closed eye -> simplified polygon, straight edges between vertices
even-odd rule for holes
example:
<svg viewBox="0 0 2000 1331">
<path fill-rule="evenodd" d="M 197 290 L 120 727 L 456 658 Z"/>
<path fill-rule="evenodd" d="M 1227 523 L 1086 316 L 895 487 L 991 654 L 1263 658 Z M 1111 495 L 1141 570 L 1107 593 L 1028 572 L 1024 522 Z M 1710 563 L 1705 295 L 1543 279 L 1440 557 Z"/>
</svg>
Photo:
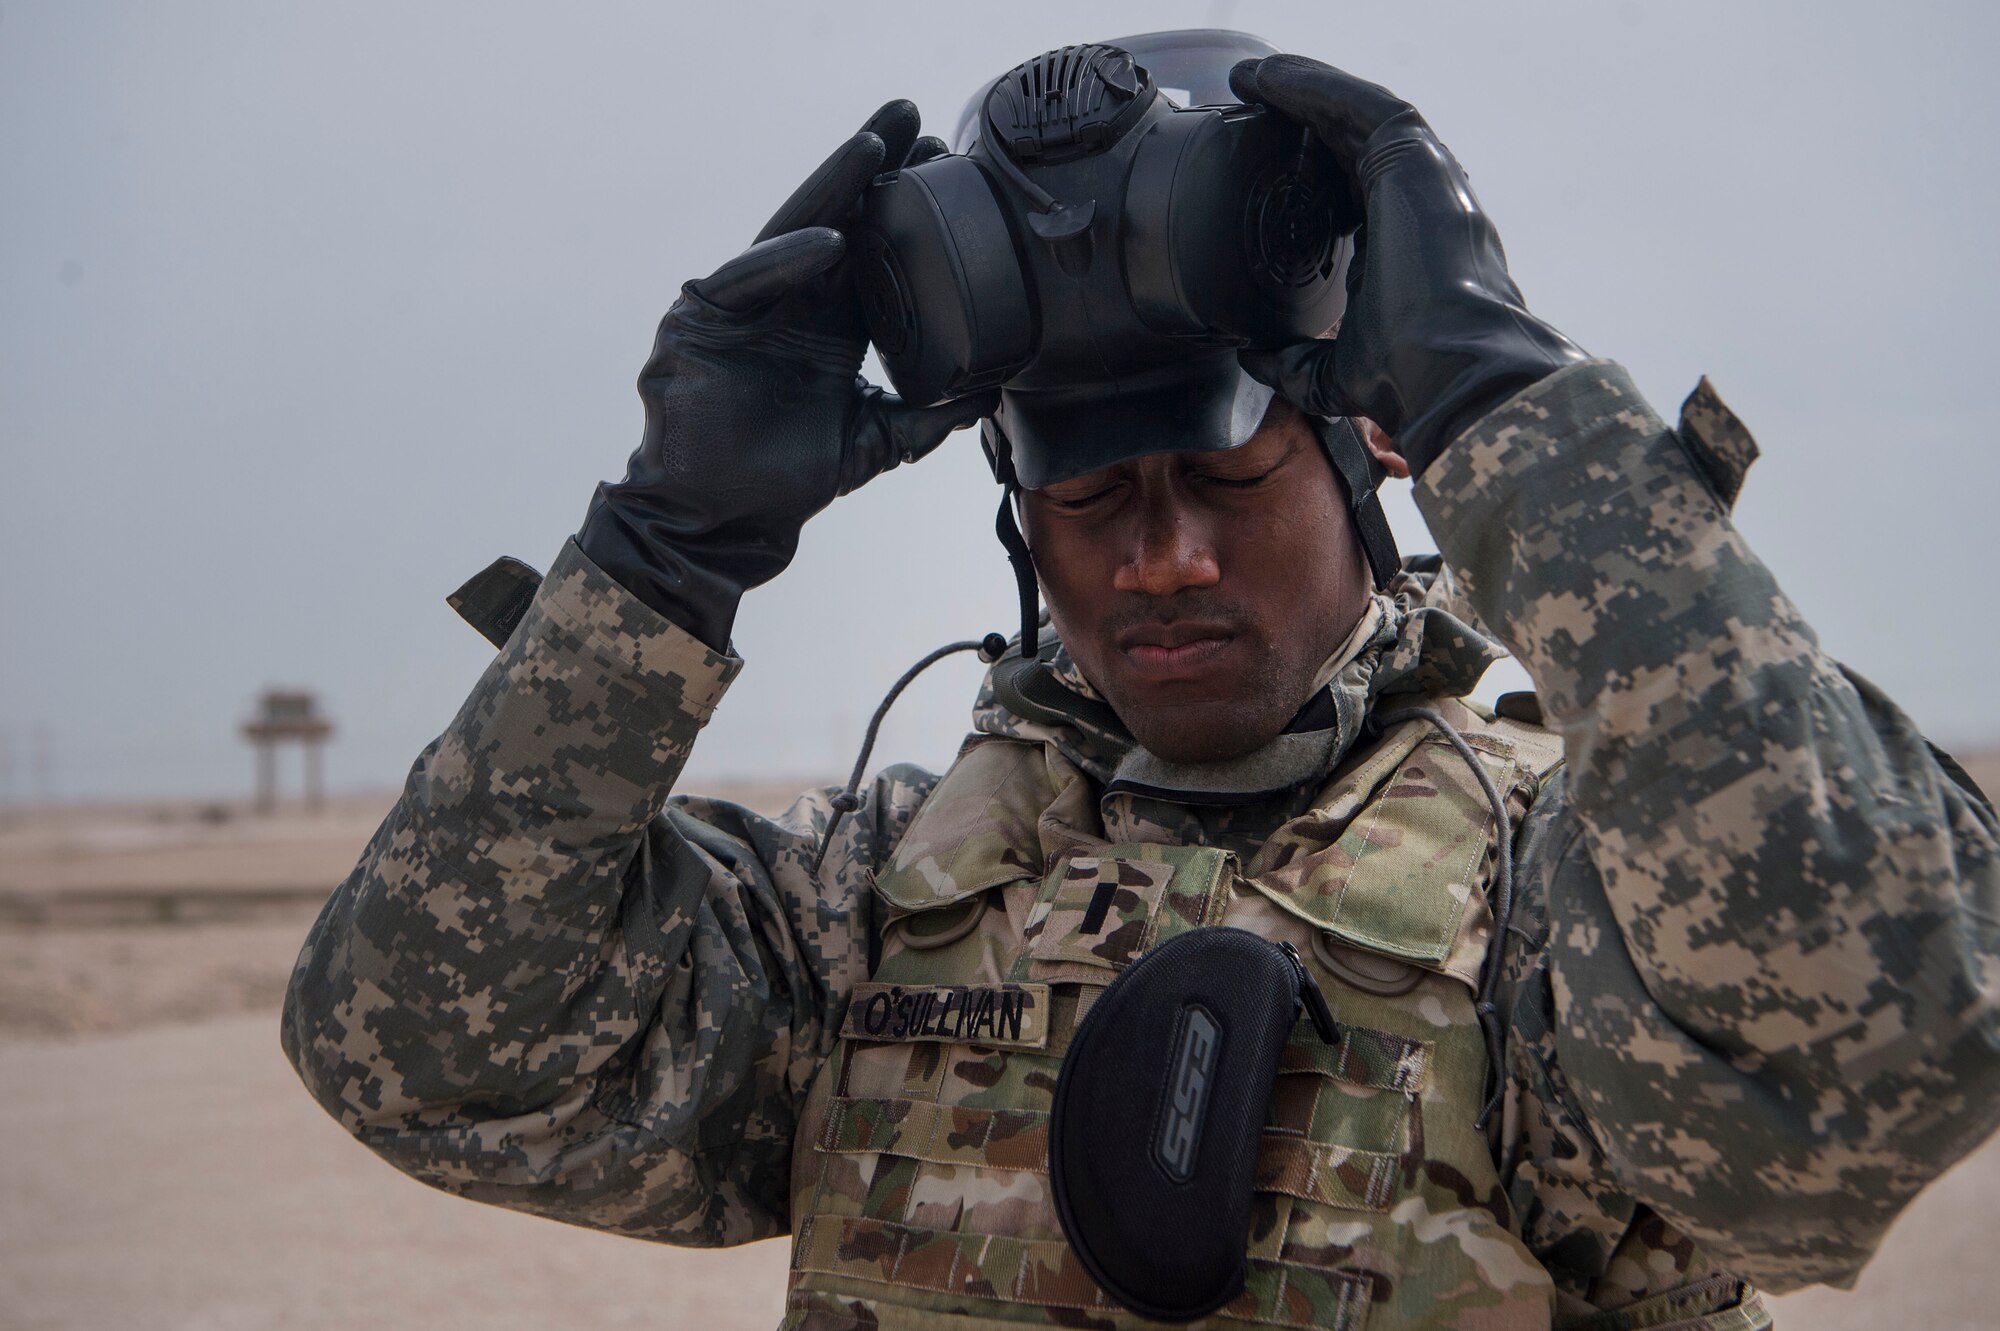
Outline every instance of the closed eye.
<svg viewBox="0 0 2000 1331">
<path fill-rule="evenodd" d="M 1114 483 L 1081 495 L 1064 496 L 1055 494 L 1047 490 L 1043 492 L 1044 498 L 1060 509 L 1073 511 L 1089 507 L 1116 491 L 1120 487 Z"/>
<path fill-rule="evenodd" d="M 1200 479 L 1208 483 L 1236 489 L 1248 489 L 1259 485 L 1268 480 L 1275 471 L 1276 467 L 1251 477 L 1236 477 L 1207 473 L 1201 474 Z"/>
</svg>

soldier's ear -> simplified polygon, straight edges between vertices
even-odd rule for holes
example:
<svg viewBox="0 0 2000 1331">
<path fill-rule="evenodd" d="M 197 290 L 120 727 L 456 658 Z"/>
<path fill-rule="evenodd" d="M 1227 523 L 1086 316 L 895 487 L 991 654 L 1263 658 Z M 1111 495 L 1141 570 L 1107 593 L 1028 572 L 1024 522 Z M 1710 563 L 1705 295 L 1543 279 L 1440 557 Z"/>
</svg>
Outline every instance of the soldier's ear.
<svg viewBox="0 0 2000 1331">
<path fill-rule="evenodd" d="M 1399 479 L 1408 479 L 1410 475 L 1409 464 L 1396 449 L 1390 437 L 1372 420 L 1364 416 L 1356 416 L 1352 418 L 1359 427 L 1364 444 L 1375 461 L 1389 474 Z"/>
</svg>

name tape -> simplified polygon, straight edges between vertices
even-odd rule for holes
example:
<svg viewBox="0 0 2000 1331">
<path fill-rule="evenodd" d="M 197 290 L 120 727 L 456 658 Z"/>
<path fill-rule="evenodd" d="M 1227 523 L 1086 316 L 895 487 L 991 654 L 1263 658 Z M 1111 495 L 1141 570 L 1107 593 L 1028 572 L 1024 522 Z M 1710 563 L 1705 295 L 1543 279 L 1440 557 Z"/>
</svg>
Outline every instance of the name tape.
<svg viewBox="0 0 2000 1331">
<path fill-rule="evenodd" d="M 844 1037 L 872 1041 L 936 1041 L 1037 1049 L 1045 1047 L 1048 1037 L 1048 986 L 1044 984 L 953 985 L 898 985 L 866 983 L 855 986 L 841 1030 Z"/>
</svg>

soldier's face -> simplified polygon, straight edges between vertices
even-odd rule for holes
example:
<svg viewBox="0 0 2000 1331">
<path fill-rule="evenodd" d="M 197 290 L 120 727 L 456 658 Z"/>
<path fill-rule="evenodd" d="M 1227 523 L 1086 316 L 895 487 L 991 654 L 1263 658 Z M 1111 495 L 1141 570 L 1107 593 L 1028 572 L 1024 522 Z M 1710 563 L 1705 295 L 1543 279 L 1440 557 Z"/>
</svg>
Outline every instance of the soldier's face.
<svg viewBox="0 0 2000 1331">
<path fill-rule="evenodd" d="M 1366 606 L 1371 581 L 1342 490 L 1311 426 L 1297 410 L 1277 401 L 1251 441 L 1229 452 L 1154 454 L 1024 494 L 1022 515 L 1051 618 L 1077 664 L 1145 748 L 1171 762 L 1214 762 L 1244 756 L 1271 741 L 1307 699 L 1317 670 L 1351 630 Z"/>
</svg>

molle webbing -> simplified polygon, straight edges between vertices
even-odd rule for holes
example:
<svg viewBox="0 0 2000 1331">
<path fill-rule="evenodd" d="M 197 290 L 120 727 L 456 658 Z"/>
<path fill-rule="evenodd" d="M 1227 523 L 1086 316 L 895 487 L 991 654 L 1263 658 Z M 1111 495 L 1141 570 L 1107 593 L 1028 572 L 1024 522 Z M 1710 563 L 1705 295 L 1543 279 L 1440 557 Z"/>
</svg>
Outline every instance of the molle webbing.
<svg viewBox="0 0 2000 1331">
<path fill-rule="evenodd" d="M 1000 1044 L 935 1039 L 948 1018 L 911 1019 L 901 1037 L 865 1039 L 851 1017 L 803 1112 L 793 1208 L 797 1232 L 789 1326 L 865 1312 L 886 1327 L 1086 1322 L 1120 1328 L 1146 1324 L 1099 1291 L 1062 1238 L 1047 1173 L 1048 1125 L 1055 1078 L 1082 1013 L 1122 969 L 1178 933 L 1226 922 L 1299 947 L 1333 1005 L 1342 1036 L 1336 1046 L 1297 1036 L 1284 1048 L 1256 1159 L 1246 1292 L 1207 1320 L 1210 1326 L 1344 1327 L 1435 1324 L 1481 1313 L 1497 1321 L 1547 1308 L 1548 1278 L 1507 1229 L 1507 1206 L 1484 1135 L 1475 1130 L 1487 1067 L 1473 996 L 1491 922 L 1485 903 L 1495 821 L 1478 783 L 1432 727 L 1414 723 L 1381 737 L 1246 863 L 1217 847 L 1105 841 L 1098 806 L 1076 800 L 1075 780 L 1038 746 L 998 740 L 976 747 L 932 795 L 875 885 L 891 916 L 880 966 L 856 999 L 884 1008 L 884 985 L 912 994 L 1046 986 L 1045 1040 Z M 1463 707 L 1447 706 L 1497 786 L 1524 808 L 1548 764 Z M 1396 995 L 1357 990 L 1312 956 L 1319 936 L 1415 971 L 1414 984 Z M 959 925 L 965 902 L 981 911 L 970 929 Z M 899 922 L 924 916 L 947 920 L 937 927 Z"/>
<path fill-rule="evenodd" d="M 908 1099 L 840 1097 L 833 1101 L 817 1143 L 822 1150 L 838 1153 L 882 1153 L 939 1164 L 971 1166 L 1047 1174 L 1048 1112 L 979 1108 Z M 1313 1142 L 1272 1130 L 1260 1138 L 1256 1189 L 1362 1210 L 1383 1211 L 1399 1158 L 1392 1153 Z"/>
<path fill-rule="evenodd" d="M 1065 1240 L 970 1234 L 857 1217 L 814 1215 L 801 1225 L 794 1243 L 794 1270 L 853 1278 L 861 1264 L 874 1274 L 860 1278 L 909 1291 L 1089 1312 L 1124 1319 L 1132 1316 L 1097 1289 Z M 1277 1326 L 1356 1331 L 1369 1308 L 1369 1279 L 1353 1272 L 1252 1257 L 1245 1292 L 1214 1317 Z"/>
</svg>

